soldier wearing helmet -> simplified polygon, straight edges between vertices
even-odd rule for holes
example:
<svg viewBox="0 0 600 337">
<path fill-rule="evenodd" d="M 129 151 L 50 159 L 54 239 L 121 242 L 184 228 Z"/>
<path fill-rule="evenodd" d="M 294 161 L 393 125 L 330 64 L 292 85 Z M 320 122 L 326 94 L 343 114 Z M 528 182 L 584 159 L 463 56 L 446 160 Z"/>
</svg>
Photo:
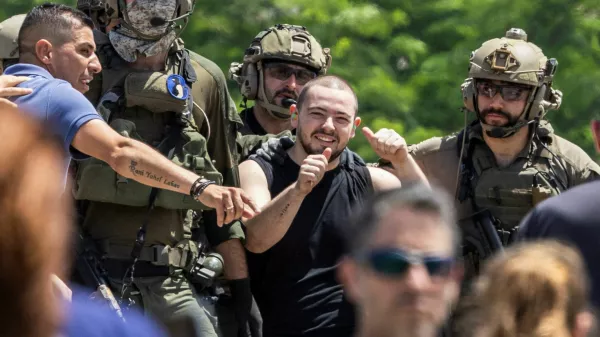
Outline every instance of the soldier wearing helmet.
<svg viewBox="0 0 600 337">
<path fill-rule="evenodd" d="M 20 14 L 11 17 L 1 22 L 0 23 L 0 75 L 9 66 L 18 62 L 19 56 L 17 40 L 19 31 L 25 17 L 25 14 Z"/>
<path fill-rule="evenodd" d="M 225 292 L 236 306 L 235 319 L 239 326 L 244 326 L 251 303 L 250 289 L 243 246 L 240 241 L 244 236 L 237 212 L 240 200 L 223 200 L 222 210 L 210 209 L 185 197 L 178 197 L 142 187 L 118 175 L 101 162 L 91 160 L 77 164 L 73 196 L 79 201 L 82 226 L 99 248 L 113 290 L 126 306 L 130 303 L 136 304 L 171 328 L 172 336 L 191 336 L 244 335 L 245 329 L 232 332 L 219 331 L 219 327 L 229 327 L 227 323 L 215 317 L 214 297 Z M 215 63 L 185 48 L 180 36 L 194 9 L 195 0 L 79 0 L 77 7 L 92 18 L 96 26 L 95 37 L 98 57 L 103 67 L 101 74 L 95 77 L 86 95 L 109 124 L 120 133 L 147 143 L 177 164 L 219 184 L 239 187 L 237 141 L 238 129 L 242 124 L 228 91 L 224 74 Z M 138 172 L 168 185 L 173 182 L 168 177 L 156 176 L 149 172 Z M 208 187 L 199 184 L 199 190 Z M 135 171 L 135 163 L 130 168 Z"/>
<path fill-rule="evenodd" d="M 232 62 L 229 73 L 230 77 L 239 85 L 244 104 L 249 100 L 255 100 L 254 106 L 244 109 L 241 114 L 245 126 L 239 131 L 244 135 L 254 135 L 279 134 L 287 130 L 292 130 L 289 107 L 296 101 L 300 92 L 306 83 L 317 76 L 325 74 L 332 63 L 329 48 L 322 48 L 318 41 L 311 35 L 305 27 L 285 24 L 277 24 L 259 33 L 245 51 L 242 63 Z"/>
<path fill-rule="evenodd" d="M 410 147 L 410 152 L 431 182 L 440 185 L 456 196 L 456 203 L 463 235 L 463 250 L 467 280 L 478 273 L 480 261 L 513 241 L 519 222 L 533 206 L 545 199 L 574 186 L 596 178 L 600 173 L 600 167 L 578 146 L 556 135 L 545 117 L 548 111 L 559 109 L 563 94 L 552 86 L 558 64 L 556 60 L 545 56 L 540 48 L 528 41 L 526 33 L 520 29 L 510 29 L 505 36 L 487 41 L 471 54 L 469 62 L 469 77 L 461 87 L 465 108 L 465 114 L 472 113 L 477 117 L 457 134 L 429 139 Z"/>
</svg>

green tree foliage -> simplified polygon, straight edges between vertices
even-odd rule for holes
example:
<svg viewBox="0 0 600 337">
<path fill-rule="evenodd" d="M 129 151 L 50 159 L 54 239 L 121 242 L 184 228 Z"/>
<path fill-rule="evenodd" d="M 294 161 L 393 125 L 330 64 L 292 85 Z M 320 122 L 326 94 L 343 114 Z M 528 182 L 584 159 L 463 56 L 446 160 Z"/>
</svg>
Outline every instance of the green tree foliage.
<svg viewBox="0 0 600 337">
<path fill-rule="evenodd" d="M 330 73 L 340 75 L 347 79 L 357 91 L 363 123 L 375 130 L 383 127 L 394 128 L 411 143 L 457 131 L 463 126 L 464 118 L 459 87 L 467 75 L 469 53 L 488 39 L 501 36 L 512 27 L 524 28 L 530 40 L 541 47 L 547 56 L 557 58 L 560 63 L 554 86 L 564 91 L 563 105 L 560 111 L 552 111 L 548 116 L 558 134 L 579 145 L 590 154 L 595 153 L 588 125 L 600 102 L 600 11 L 595 0 L 555 0 L 533 1 L 509 0 L 380 0 L 376 1 L 354 0 L 198 0 L 193 18 L 182 35 L 189 48 L 215 61 L 227 75 L 230 62 L 241 61 L 245 49 L 259 31 L 276 23 L 304 25 L 322 44 L 332 49 L 333 61 Z M 22 12 L 43 1 L 35 0 L 5 0 L 0 10 L 0 19 Z M 358 131 L 350 146 L 368 160 L 375 159 L 362 134 Z M 231 92 L 236 102 L 242 100 L 237 87 L 230 81 Z M 74 0 L 61 2 L 74 5 Z"/>
</svg>

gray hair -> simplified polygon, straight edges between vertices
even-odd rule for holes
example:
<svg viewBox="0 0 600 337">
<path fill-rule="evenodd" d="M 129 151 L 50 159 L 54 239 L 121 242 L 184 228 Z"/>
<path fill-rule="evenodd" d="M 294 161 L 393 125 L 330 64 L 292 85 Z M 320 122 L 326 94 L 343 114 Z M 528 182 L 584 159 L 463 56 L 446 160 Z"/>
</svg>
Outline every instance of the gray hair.
<svg viewBox="0 0 600 337">
<path fill-rule="evenodd" d="M 442 221 L 440 225 L 449 231 L 452 236 L 453 255 L 457 255 L 461 242 L 461 236 L 459 228 L 456 222 L 456 216 L 452 199 L 445 191 L 435 187 L 429 187 L 420 183 L 416 183 L 376 193 L 372 198 L 352 216 L 349 224 L 346 228 L 346 241 L 349 255 L 353 255 L 364 251 L 383 218 L 391 209 L 408 208 L 412 210 L 438 214 Z"/>
</svg>

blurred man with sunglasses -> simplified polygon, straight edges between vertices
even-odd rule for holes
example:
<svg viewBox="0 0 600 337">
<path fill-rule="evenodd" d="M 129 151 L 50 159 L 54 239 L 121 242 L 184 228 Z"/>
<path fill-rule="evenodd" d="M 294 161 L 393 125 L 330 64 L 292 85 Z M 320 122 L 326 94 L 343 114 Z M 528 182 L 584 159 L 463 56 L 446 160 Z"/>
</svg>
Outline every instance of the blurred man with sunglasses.
<svg viewBox="0 0 600 337">
<path fill-rule="evenodd" d="M 559 109 L 563 94 L 552 86 L 558 63 L 555 59 L 547 58 L 535 44 L 527 41 L 527 35 L 523 30 L 514 28 L 506 32 L 505 37 L 488 40 L 471 54 L 469 62 L 469 77 L 461 87 L 465 106 L 465 115 L 471 110 L 477 118 L 458 133 L 449 136 L 433 138 L 412 146 L 410 152 L 431 182 L 439 185 L 456 197 L 459 223 L 463 233 L 463 253 L 465 261 L 465 278 L 469 279 L 478 273 L 480 262 L 498 250 L 514 241 L 519 222 L 538 202 L 574 186 L 595 178 L 600 174 L 600 167 L 579 147 L 555 134 L 549 122 L 545 120 L 546 112 Z"/>
<path fill-rule="evenodd" d="M 246 107 L 240 114 L 245 126 L 239 131 L 244 135 L 254 135 L 279 134 L 287 130 L 292 130 L 289 108 L 298 98 L 300 92 L 306 83 L 316 77 L 326 73 L 331 64 L 331 57 L 329 53 L 329 48 L 322 48 L 318 41 L 304 27 L 285 24 L 278 24 L 259 33 L 246 50 L 242 64 L 236 62 L 232 63 L 229 73 L 230 77 L 239 84 L 244 106 L 248 100 L 254 100 L 255 104 L 251 107 Z"/>
<path fill-rule="evenodd" d="M 357 327 L 354 337 L 391 337 L 395 336 L 428 337 L 436 336 L 449 314 L 458 297 L 462 275 L 462 266 L 456 257 L 459 250 L 460 233 L 455 223 L 454 209 L 449 196 L 443 191 L 418 184 L 379 193 L 354 214 L 349 223 L 344 229 L 348 252 L 339 265 L 338 274 L 347 296 L 356 307 Z"/>
</svg>

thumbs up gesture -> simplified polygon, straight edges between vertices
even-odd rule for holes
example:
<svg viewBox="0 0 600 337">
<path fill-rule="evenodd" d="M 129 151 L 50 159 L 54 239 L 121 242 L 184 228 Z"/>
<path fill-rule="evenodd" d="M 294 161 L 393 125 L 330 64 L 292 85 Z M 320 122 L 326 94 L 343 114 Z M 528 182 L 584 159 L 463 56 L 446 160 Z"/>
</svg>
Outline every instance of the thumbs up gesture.
<svg viewBox="0 0 600 337">
<path fill-rule="evenodd" d="M 309 194 L 312 190 L 322 179 L 327 169 L 328 163 L 332 153 L 331 148 L 326 148 L 321 155 L 310 155 L 305 158 L 301 166 L 295 188 L 303 195 Z"/>
<path fill-rule="evenodd" d="M 405 139 L 393 130 L 384 128 L 375 133 L 367 127 L 363 127 L 362 131 L 373 149 L 379 157 L 392 163 L 396 167 L 404 165 L 409 157 L 408 148 Z"/>
</svg>

